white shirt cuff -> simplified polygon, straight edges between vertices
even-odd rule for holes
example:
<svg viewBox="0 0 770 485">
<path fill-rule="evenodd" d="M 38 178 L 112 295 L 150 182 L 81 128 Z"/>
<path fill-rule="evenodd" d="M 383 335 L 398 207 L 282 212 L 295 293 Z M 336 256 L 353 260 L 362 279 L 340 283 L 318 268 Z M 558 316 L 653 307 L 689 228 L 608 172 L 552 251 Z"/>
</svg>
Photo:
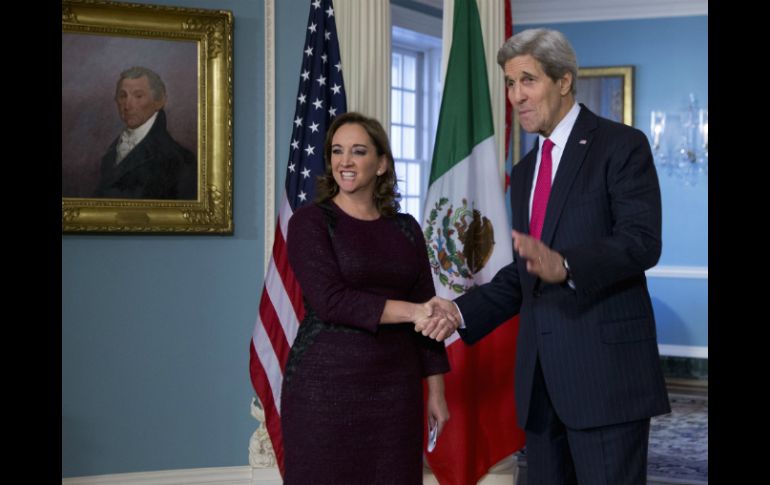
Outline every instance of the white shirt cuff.
<svg viewBox="0 0 770 485">
<path fill-rule="evenodd" d="M 464 329 L 466 328 L 465 324 L 464 319 L 460 310 L 457 304 L 453 301 L 452 302 L 457 310 L 457 312 L 460 316 L 460 322 L 459 329 Z"/>
</svg>

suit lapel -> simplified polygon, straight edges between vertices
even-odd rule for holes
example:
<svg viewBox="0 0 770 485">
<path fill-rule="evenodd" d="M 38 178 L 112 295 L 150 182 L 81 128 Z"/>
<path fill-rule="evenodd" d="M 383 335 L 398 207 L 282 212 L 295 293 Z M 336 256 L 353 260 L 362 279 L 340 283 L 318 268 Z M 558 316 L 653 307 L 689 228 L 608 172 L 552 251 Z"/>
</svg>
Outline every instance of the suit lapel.
<svg viewBox="0 0 770 485">
<path fill-rule="evenodd" d="M 537 145 L 517 165 L 517 170 L 521 171 L 521 176 L 512 179 L 511 194 L 512 222 L 512 228 L 520 232 L 529 233 L 529 198 L 531 193 L 533 182 L 537 151 Z"/>
<path fill-rule="evenodd" d="M 153 155 L 158 149 L 155 145 L 149 134 L 135 147 L 133 148 L 119 164 L 115 165 L 115 150 L 111 150 L 109 157 L 111 163 L 107 181 L 107 185 L 114 183 L 122 177 L 149 162 L 153 161 Z"/>
<path fill-rule="evenodd" d="M 510 190 L 511 206 L 512 228 L 520 232 L 529 233 L 529 199 L 533 183 L 534 173 L 537 151 L 537 145 L 514 167 Z M 523 261 L 519 261 L 518 255 L 514 252 L 514 259 L 519 267 L 519 278 L 526 291 L 530 291 L 535 280 L 533 276 L 526 271 Z"/>
<path fill-rule="evenodd" d="M 153 156 L 160 150 L 158 139 L 165 130 L 166 122 L 164 110 L 160 109 L 153 125 L 150 130 L 141 142 L 134 147 L 119 164 L 115 163 L 117 151 L 117 145 L 120 140 L 120 136 L 115 140 L 107 154 L 103 160 L 103 170 L 106 170 L 105 185 L 111 185 L 126 174 L 153 160 Z"/>
<path fill-rule="evenodd" d="M 550 247 L 552 243 L 557 225 L 566 203 L 571 187 L 591 145 L 593 137 L 593 132 L 597 126 L 596 116 L 581 104 L 581 109 L 578 117 L 569 136 L 560 161 L 549 198 L 541 238 L 544 243 Z"/>
</svg>

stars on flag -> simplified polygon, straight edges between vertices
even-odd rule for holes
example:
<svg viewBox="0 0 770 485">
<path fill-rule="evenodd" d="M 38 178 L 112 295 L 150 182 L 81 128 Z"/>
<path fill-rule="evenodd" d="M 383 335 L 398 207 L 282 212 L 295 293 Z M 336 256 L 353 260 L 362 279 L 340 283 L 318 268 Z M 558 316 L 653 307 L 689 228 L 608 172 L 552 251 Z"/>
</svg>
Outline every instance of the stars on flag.
<svg viewBox="0 0 770 485">
<path fill-rule="evenodd" d="M 316 178 L 311 176 L 325 173 L 323 148 L 328 127 L 336 115 L 347 111 L 336 26 L 331 0 L 312 0 L 308 19 L 295 108 L 285 183 L 285 202 L 288 206 L 288 217 L 282 206 L 277 227 L 284 227 L 292 213 L 315 198 Z M 279 409 L 280 394 L 276 392 L 281 386 L 286 359 L 296 334 L 298 324 L 293 312 L 284 309 L 302 307 L 302 295 L 290 274 L 283 274 L 289 265 L 275 264 L 271 258 L 270 267 L 277 270 L 267 272 L 251 347 L 250 376 L 255 389 L 265 408 L 265 418 L 277 457 L 281 458 L 283 451 L 280 440 L 281 428 Z M 275 237 L 273 254 L 284 254 L 286 238 Z M 256 346 L 256 343 L 273 334 L 286 336 L 285 340 Z M 278 291 L 278 300 L 271 300 L 273 294 L 268 295 L 268 288 L 281 288 L 287 291 Z M 278 459 L 278 465 L 283 473 L 282 459 Z M 286 282 L 292 286 L 283 287 Z"/>
<path fill-rule="evenodd" d="M 334 11 L 328 0 L 312 0 L 310 15 L 305 32 L 306 37 L 294 118 L 286 181 L 286 191 L 287 199 L 293 210 L 315 197 L 315 178 L 310 174 L 323 174 L 325 169 L 323 149 L 327 130 L 334 117 L 347 110 L 346 106 L 342 67 L 336 33 Z"/>
</svg>

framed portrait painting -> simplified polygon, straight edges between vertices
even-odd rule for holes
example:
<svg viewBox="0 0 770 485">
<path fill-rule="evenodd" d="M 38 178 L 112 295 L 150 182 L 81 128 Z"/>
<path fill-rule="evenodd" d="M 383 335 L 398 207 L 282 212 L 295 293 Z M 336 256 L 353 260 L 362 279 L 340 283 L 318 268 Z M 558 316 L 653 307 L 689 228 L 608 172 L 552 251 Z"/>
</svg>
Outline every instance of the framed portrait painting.
<svg viewBox="0 0 770 485">
<path fill-rule="evenodd" d="M 232 233 L 232 227 L 232 13 L 224 11 L 122 3 L 93 0 L 62 0 L 62 231 L 69 233 L 97 232 L 118 233 Z"/>
<path fill-rule="evenodd" d="M 616 66 L 614 67 L 599 67 L 579 68 L 578 72 L 576 100 L 598 115 L 631 126 L 633 122 L 633 78 L 634 70 L 633 66 Z M 517 116 L 513 116 L 513 131 L 514 145 L 513 164 L 517 163 L 535 146 L 538 135 L 525 132 L 521 127 Z"/>
</svg>

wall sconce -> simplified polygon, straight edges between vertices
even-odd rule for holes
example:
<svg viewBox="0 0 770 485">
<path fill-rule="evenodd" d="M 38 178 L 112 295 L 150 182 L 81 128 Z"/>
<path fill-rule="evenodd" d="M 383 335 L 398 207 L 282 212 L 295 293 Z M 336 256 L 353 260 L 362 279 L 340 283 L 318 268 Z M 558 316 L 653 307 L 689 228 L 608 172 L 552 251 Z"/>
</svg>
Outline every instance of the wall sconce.
<svg viewBox="0 0 770 485">
<path fill-rule="evenodd" d="M 659 167 L 659 171 L 683 181 L 686 185 L 693 186 L 708 175 L 708 109 L 699 109 L 697 100 L 694 94 L 690 94 L 688 107 L 682 112 L 668 112 L 657 110 L 651 112 L 651 127 L 652 149 L 655 162 Z"/>
</svg>

